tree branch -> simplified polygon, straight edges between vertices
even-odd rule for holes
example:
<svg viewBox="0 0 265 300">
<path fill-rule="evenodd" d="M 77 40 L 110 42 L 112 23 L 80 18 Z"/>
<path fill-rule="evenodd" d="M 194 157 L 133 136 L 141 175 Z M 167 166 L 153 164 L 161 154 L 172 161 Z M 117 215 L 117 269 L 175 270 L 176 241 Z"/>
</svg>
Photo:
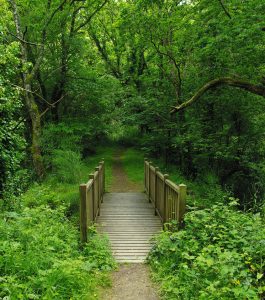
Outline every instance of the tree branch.
<svg viewBox="0 0 265 300">
<path fill-rule="evenodd" d="M 222 1 L 223 0 L 218 0 L 223 10 L 228 17 L 229 19 L 233 19 L 232 18 L 229 12 L 224 5 Z"/>
<path fill-rule="evenodd" d="M 9 34 L 21 42 L 21 43 L 35 46 L 41 46 L 41 44 L 39 44 L 27 41 L 12 33 L 11 31 L 7 30 L 8 35 Z"/>
<path fill-rule="evenodd" d="M 92 14 L 82 23 L 76 28 L 75 29 L 74 31 L 77 32 L 91 21 L 92 18 L 105 6 L 109 0 L 105 0 L 102 4 L 98 6 Z"/>
<path fill-rule="evenodd" d="M 62 96 L 62 97 L 53 103 L 49 104 L 50 106 L 45 109 L 40 115 L 40 118 L 42 118 L 50 109 L 55 107 L 55 105 L 63 100 L 66 95 L 67 94 L 63 95 Z"/>
<path fill-rule="evenodd" d="M 237 79 L 229 77 L 225 77 L 221 78 L 218 78 L 208 82 L 202 87 L 188 100 L 180 105 L 173 108 L 170 113 L 172 114 L 188 107 L 198 100 L 198 99 L 202 97 L 203 94 L 209 90 L 222 85 L 226 85 L 239 88 L 247 91 L 254 94 L 261 96 L 265 98 L 265 86 L 260 84 L 261 85 L 254 84 L 249 82 L 242 79 Z"/>
<path fill-rule="evenodd" d="M 177 62 L 173 56 L 167 52 L 165 52 L 161 51 L 157 45 L 155 43 L 152 38 L 152 34 L 151 37 L 151 42 L 153 45 L 158 54 L 168 57 L 173 63 L 175 67 L 176 68 L 178 81 L 177 82 L 177 100 L 178 102 L 181 96 L 181 91 L 182 81 L 180 67 L 181 64 Z"/>
<path fill-rule="evenodd" d="M 59 12 L 63 7 L 67 1 L 68 0 L 63 0 L 58 7 L 54 9 L 54 10 L 46 22 L 43 29 L 42 30 L 42 46 L 38 56 L 36 60 L 36 62 L 30 74 L 29 79 L 33 78 L 35 76 L 36 72 L 40 66 L 40 65 L 42 61 L 45 48 L 45 42 L 47 33 L 47 29 L 57 12 Z M 48 10 L 51 3 L 52 2 L 48 1 Z"/>
</svg>

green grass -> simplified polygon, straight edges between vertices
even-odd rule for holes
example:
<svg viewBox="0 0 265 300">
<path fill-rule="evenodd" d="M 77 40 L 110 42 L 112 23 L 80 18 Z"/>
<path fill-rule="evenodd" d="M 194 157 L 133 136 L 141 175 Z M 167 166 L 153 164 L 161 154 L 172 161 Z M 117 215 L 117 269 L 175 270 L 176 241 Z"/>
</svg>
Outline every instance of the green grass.
<svg viewBox="0 0 265 300">
<path fill-rule="evenodd" d="M 144 156 L 143 152 L 140 151 L 132 148 L 129 148 L 123 153 L 122 157 L 122 161 L 125 171 L 127 175 L 130 180 L 137 183 L 142 184 L 144 180 Z"/>
</svg>

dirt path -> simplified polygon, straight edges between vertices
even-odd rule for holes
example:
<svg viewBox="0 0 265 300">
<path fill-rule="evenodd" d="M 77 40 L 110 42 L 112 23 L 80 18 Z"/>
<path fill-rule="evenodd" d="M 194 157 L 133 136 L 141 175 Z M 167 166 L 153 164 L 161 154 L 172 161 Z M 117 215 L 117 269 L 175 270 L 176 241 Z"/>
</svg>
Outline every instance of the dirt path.
<svg viewBox="0 0 265 300">
<path fill-rule="evenodd" d="M 104 291 L 104 296 L 102 292 L 101 300 L 160 300 L 156 292 L 150 279 L 150 276 L 148 266 L 141 264 L 130 264 L 128 265 L 121 265 L 118 270 L 113 273 L 112 277 L 113 285 L 111 289 Z"/>
<path fill-rule="evenodd" d="M 124 151 L 123 150 L 119 150 L 114 154 L 113 163 L 113 171 L 112 169 L 113 175 L 113 182 L 111 186 L 109 191 L 112 192 L 120 192 L 118 193 L 127 192 L 141 192 L 143 189 L 143 185 L 136 183 L 133 182 L 129 180 L 127 174 L 126 174 L 122 164 L 121 157 Z"/>
<path fill-rule="evenodd" d="M 104 300 L 159 300 L 158 295 L 150 279 L 150 273 L 148 265 L 137 263 L 139 264 L 123 264 L 119 265 L 118 269 L 112 273 L 112 288 L 101 290 L 101 299 Z M 114 156 L 113 171 L 113 175 L 114 179 L 111 187 L 109 192 L 115 192 L 119 193 L 126 192 L 140 192 L 143 190 L 143 186 L 140 184 L 134 183 L 129 180 L 123 168 L 121 158 L 123 151 L 119 150 Z"/>
</svg>

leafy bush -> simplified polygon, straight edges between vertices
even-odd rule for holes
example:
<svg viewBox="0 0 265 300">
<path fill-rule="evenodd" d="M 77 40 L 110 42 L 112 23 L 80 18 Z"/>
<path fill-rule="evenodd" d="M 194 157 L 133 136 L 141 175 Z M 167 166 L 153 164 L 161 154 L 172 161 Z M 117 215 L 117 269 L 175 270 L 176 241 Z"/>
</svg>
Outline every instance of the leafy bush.
<svg viewBox="0 0 265 300">
<path fill-rule="evenodd" d="M 265 264 L 265 231 L 264 222 L 259 215 L 244 214 L 231 208 L 234 203 L 232 201 L 229 207 L 221 204 L 214 205 L 211 209 L 206 209 L 187 213 L 185 220 L 185 229 L 178 232 L 171 232 L 167 231 L 159 235 L 156 239 L 156 243 L 149 255 L 149 261 L 154 272 L 154 277 L 160 282 L 165 299 L 260 299 L 265 296 L 264 278 Z"/>
<path fill-rule="evenodd" d="M 55 211 L 46 206 L 42 205 L 34 208 L 25 208 L 20 212 L 6 212 L 1 215 L 0 226 L 0 250 L 1 254 L 0 263 L 1 282 L 0 293 L 0 298 L 14 299 L 97 299 L 97 293 L 96 287 L 100 284 L 109 284 L 105 272 L 113 268 L 114 264 L 108 244 L 107 240 L 100 237 L 94 233 L 90 235 L 89 240 L 83 251 L 79 250 L 77 231 L 75 227 L 65 218 L 64 213 L 65 208 L 62 206 Z"/>
<path fill-rule="evenodd" d="M 3 17 L 0 22 L 1 33 L 0 40 L 0 122 L 0 199 L 4 199 L 3 200 L 4 207 L 11 208 L 15 206 L 13 195 L 19 195 L 27 183 L 28 176 L 27 171 L 23 169 L 22 164 L 25 159 L 26 140 L 24 139 L 25 126 L 23 118 L 23 104 L 21 100 L 21 96 L 19 90 L 11 86 L 10 82 L 13 82 L 20 62 L 18 58 L 19 49 L 18 45 L 15 41 L 9 45 L 5 45 L 3 42 L 3 36 L 2 36 L 4 28 L 2 22 L 5 14 L 1 14 Z M 1 3 L 1 7 L 5 4 Z"/>
</svg>

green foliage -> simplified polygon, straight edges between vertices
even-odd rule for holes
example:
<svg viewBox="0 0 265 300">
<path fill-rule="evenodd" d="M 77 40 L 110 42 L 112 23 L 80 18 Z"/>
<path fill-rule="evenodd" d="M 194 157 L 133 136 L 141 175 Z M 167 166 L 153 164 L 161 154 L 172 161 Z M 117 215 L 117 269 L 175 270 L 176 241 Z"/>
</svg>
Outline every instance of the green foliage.
<svg viewBox="0 0 265 300">
<path fill-rule="evenodd" d="M 109 285 L 110 281 L 108 274 L 115 266 L 107 238 L 96 233 L 95 228 L 90 228 L 88 243 L 81 249 L 79 243 L 79 236 L 78 232 L 79 220 L 77 215 L 79 211 L 79 198 L 78 183 L 88 180 L 88 176 L 104 155 L 106 162 L 106 169 L 109 184 L 111 179 L 111 163 L 113 147 L 104 147 L 96 150 L 97 155 L 87 157 L 85 162 L 81 162 L 81 156 L 70 150 L 58 150 L 52 163 L 54 167 L 53 171 L 42 184 L 34 184 L 21 198 L 16 200 L 20 205 L 20 210 L 18 206 L 14 212 L 6 211 L 1 212 L 0 231 L 0 271 L 1 275 L 0 282 L 0 298 L 8 297 L 14 299 L 98 299 L 98 287 Z"/>
<path fill-rule="evenodd" d="M 264 106 L 262 98 L 238 89 L 223 86 L 209 91 L 192 107 L 174 116 L 169 115 L 171 107 L 188 99 L 204 84 L 212 79 L 225 76 L 238 77 L 264 85 L 264 23 L 263 18 L 264 3 L 259 0 L 249 2 L 231 1 L 216 2 L 202 1 L 181 1 L 177 4 L 173 1 L 144 1 L 140 0 L 132 3 L 109 1 L 107 10 L 102 10 L 94 19 L 88 33 L 95 44 L 106 65 L 106 71 L 115 76 L 125 83 L 123 100 L 116 103 L 116 109 L 112 114 L 114 118 L 112 136 L 127 145 L 138 145 L 151 157 L 163 157 L 167 163 L 175 164 L 185 176 L 192 180 L 201 179 L 208 173 L 216 179 L 216 185 L 228 190 L 238 198 L 242 209 L 259 211 L 264 203 L 264 148 Z M 117 16 L 114 22 L 113 12 Z"/>
<path fill-rule="evenodd" d="M 111 185 L 113 178 L 112 171 L 113 155 L 116 150 L 117 147 L 114 145 L 108 144 L 96 147 L 96 152 L 92 155 L 88 156 L 84 161 L 84 163 L 87 167 L 90 172 L 92 173 L 95 167 L 97 167 L 99 162 L 103 160 L 104 158 L 105 164 L 105 178 L 106 182 L 105 183 L 106 187 L 106 191 L 109 191 L 108 190 Z M 83 182 L 84 182 L 88 179 L 87 176 L 90 173 L 86 173 L 83 178 Z"/>
<path fill-rule="evenodd" d="M 92 232 L 89 237 L 89 241 L 81 251 L 78 244 L 78 233 L 75 226 L 64 215 L 65 207 L 61 205 L 55 211 L 49 207 L 39 203 L 39 205 L 32 208 L 25 207 L 19 212 L 6 212 L 1 215 L 0 230 L 1 235 L 0 245 L 1 257 L 0 261 L 1 279 L 0 298 L 9 297 L 12 299 L 98 299 L 97 286 L 109 284 L 108 278 L 105 271 L 110 271 L 114 265 L 107 239 L 100 236 Z M 55 196 L 53 192 L 48 193 L 46 189 L 45 198 L 51 197 L 47 202 L 54 201 Z"/>
<path fill-rule="evenodd" d="M 21 115 L 23 106 L 21 100 L 21 96 L 18 90 L 15 89 L 10 85 L 16 76 L 16 68 L 18 67 L 19 61 L 17 57 L 18 53 L 18 44 L 14 42 L 8 45 L 2 44 L 2 37 L 0 37 L 0 108 L 0 167 L 1 171 L 0 178 L 0 198 L 4 199 L 4 205 L 10 208 L 14 205 L 12 195 L 19 195 L 24 188 L 28 177 L 27 172 L 21 165 L 25 158 L 26 142 L 24 136 L 24 121 Z"/>
<path fill-rule="evenodd" d="M 169 179 L 177 184 L 181 184 L 182 183 L 186 184 L 188 188 L 187 193 L 187 205 L 191 207 L 204 208 L 210 208 L 214 204 L 221 201 L 225 204 L 231 195 L 229 191 L 224 190 L 219 183 L 218 177 L 214 173 L 209 171 L 204 173 L 199 176 L 194 180 L 192 180 L 185 176 L 183 174 L 175 165 L 170 163 L 166 164 L 163 160 L 159 159 L 154 159 L 153 163 L 160 168 L 160 171 L 164 174 L 169 174 Z"/>
<path fill-rule="evenodd" d="M 52 174 L 56 174 L 56 178 L 61 182 L 72 183 L 79 183 L 81 182 L 82 174 L 83 163 L 82 163 L 80 154 L 76 152 L 64 150 L 54 150 L 51 159 L 52 159 L 51 164 L 52 162 Z"/>
<path fill-rule="evenodd" d="M 155 244 L 149 255 L 149 261 L 153 269 L 155 279 L 160 282 L 165 299 L 261 299 L 264 295 L 264 273 L 265 269 L 264 258 L 264 239 L 265 233 L 264 220 L 258 215 L 245 214 L 234 209 L 236 201 L 232 201 L 228 207 L 222 204 L 213 205 L 210 209 L 199 210 L 187 213 L 185 219 L 185 228 L 177 232 L 167 231 L 157 236 Z"/>
</svg>

